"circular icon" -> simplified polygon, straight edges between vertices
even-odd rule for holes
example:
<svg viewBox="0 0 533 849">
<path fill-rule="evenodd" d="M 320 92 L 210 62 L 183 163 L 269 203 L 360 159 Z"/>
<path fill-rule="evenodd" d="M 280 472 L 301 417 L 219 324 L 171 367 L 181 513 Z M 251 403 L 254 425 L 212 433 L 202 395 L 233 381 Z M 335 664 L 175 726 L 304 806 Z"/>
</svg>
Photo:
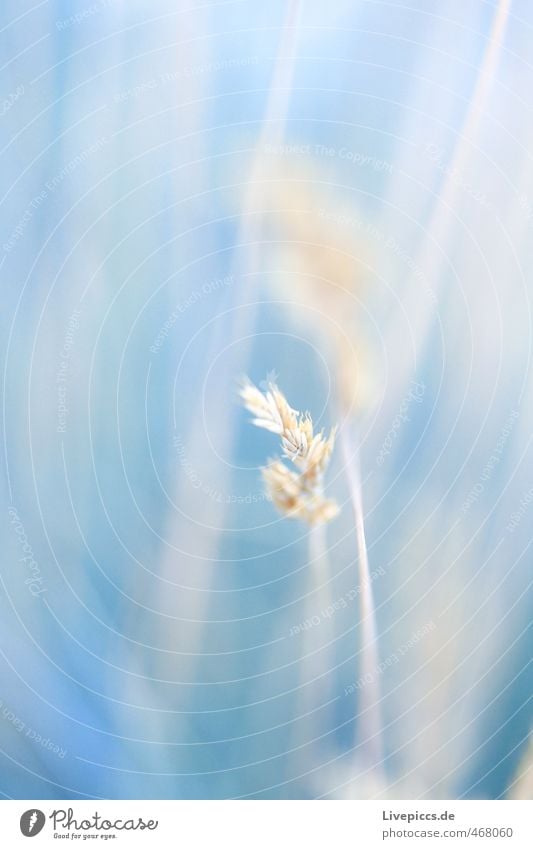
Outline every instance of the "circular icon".
<svg viewBox="0 0 533 849">
<path fill-rule="evenodd" d="M 44 813 L 37 809 L 31 809 L 23 813 L 20 819 L 20 828 L 23 835 L 27 837 L 33 837 L 40 833 L 45 824 L 46 818 Z"/>
</svg>

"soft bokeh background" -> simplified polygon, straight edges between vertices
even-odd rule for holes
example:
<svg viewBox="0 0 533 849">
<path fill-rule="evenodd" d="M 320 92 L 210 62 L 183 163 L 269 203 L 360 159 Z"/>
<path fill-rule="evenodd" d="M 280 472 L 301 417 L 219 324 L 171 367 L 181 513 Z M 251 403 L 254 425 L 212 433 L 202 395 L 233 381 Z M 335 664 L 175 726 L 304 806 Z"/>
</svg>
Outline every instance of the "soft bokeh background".
<svg viewBox="0 0 533 849">
<path fill-rule="evenodd" d="M 1 330 L 3 373 L 0 751 L 2 795 L 17 798 L 142 798 L 489 797 L 511 794 L 531 725 L 531 521 L 533 513 L 531 335 L 533 10 L 527 0 L 491 2 L 251 2 L 5 0 L 2 4 Z M 372 781 L 364 764 L 358 717 L 361 632 L 355 540 L 342 456 L 334 457 L 327 490 L 343 504 L 342 515 L 327 527 L 328 560 L 321 590 L 309 583 L 308 529 L 278 516 L 262 494 L 258 468 L 275 449 L 270 434 L 252 429 L 236 400 L 236 380 L 245 372 L 259 384 L 274 376 L 297 408 L 311 410 L 322 427 L 333 423 L 339 372 L 324 341 L 333 320 L 328 296 L 306 302 L 305 287 L 314 275 L 345 288 L 348 345 L 358 349 L 360 404 L 355 414 L 360 443 L 368 544 L 379 636 L 381 710 L 385 751 L 380 781 Z M 323 616 L 324 592 L 339 608 Z"/>
</svg>

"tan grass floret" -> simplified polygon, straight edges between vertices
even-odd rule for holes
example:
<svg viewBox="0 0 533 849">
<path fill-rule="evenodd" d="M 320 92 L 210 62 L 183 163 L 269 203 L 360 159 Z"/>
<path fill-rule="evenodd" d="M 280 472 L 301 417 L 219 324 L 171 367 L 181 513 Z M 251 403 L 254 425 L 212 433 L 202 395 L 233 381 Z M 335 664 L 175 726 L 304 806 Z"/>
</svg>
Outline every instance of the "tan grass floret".
<svg viewBox="0 0 533 849">
<path fill-rule="evenodd" d="M 254 416 L 252 423 L 280 436 L 283 456 L 294 464 L 296 472 L 279 460 L 272 460 L 262 471 L 267 492 L 277 509 L 288 517 L 300 519 L 310 524 L 328 521 L 338 514 L 338 506 L 334 501 L 326 499 L 323 494 L 323 478 L 334 446 L 335 428 L 326 439 L 322 432 L 314 434 L 312 418 L 308 413 L 302 414 L 292 408 L 276 385 L 270 383 L 265 394 L 247 380 L 239 392 L 245 406 Z"/>
</svg>

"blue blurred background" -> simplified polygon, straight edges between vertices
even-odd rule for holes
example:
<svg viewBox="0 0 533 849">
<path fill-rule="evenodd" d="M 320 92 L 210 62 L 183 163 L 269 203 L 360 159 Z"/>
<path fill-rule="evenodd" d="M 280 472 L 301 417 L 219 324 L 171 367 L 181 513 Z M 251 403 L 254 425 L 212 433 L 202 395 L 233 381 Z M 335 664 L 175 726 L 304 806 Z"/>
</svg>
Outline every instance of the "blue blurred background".
<svg viewBox="0 0 533 849">
<path fill-rule="evenodd" d="M 251 2 L 5 0 L 2 5 L 1 334 L 3 372 L 0 645 L 0 793 L 11 798 L 365 798 L 495 798 L 519 792 L 531 717 L 531 561 L 532 474 L 531 275 L 533 216 L 532 7 L 524 0 L 489 2 Z M 353 370 L 357 393 L 350 421 L 359 434 L 368 546 L 376 609 L 384 754 L 378 777 L 364 765 L 358 716 L 361 632 L 355 539 L 343 458 L 336 451 L 327 485 L 343 511 L 326 529 L 328 556 L 320 589 L 309 581 L 308 530 L 277 515 L 262 491 L 259 468 L 276 449 L 270 434 L 252 429 L 237 402 L 236 382 L 245 373 L 261 386 L 274 378 L 297 409 L 309 409 L 321 427 L 338 421 L 334 397 Z M 339 333 L 345 354 L 332 353 Z"/>
</svg>

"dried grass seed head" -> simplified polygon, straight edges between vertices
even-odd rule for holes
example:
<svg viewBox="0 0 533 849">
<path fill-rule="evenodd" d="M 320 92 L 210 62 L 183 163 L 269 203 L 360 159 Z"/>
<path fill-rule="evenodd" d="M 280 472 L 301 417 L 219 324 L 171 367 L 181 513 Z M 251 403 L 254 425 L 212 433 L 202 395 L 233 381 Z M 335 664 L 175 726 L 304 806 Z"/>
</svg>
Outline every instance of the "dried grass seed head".
<svg viewBox="0 0 533 849">
<path fill-rule="evenodd" d="M 283 456 L 290 460 L 298 471 L 293 471 L 279 460 L 273 460 L 262 470 L 267 493 L 277 508 L 287 516 L 302 519 L 310 524 L 329 520 L 337 514 L 338 508 L 334 501 L 326 499 L 323 494 L 323 477 L 331 456 L 335 439 L 335 427 L 326 440 L 322 432 L 314 434 L 312 418 L 308 413 L 302 414 L 292 408 L 283 394 L 275 384 L 270 384 L 265 394 L 247 380 L 239 392 L 245 407 L 255 416 L 252 423 L 280 436 Z"/>
</svg>

